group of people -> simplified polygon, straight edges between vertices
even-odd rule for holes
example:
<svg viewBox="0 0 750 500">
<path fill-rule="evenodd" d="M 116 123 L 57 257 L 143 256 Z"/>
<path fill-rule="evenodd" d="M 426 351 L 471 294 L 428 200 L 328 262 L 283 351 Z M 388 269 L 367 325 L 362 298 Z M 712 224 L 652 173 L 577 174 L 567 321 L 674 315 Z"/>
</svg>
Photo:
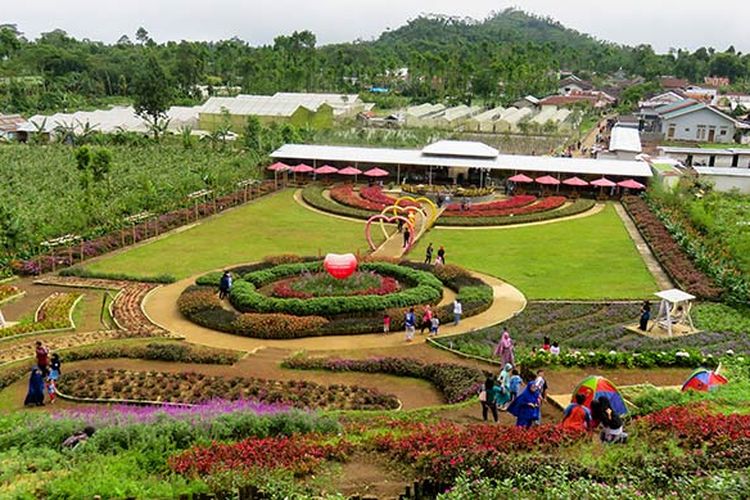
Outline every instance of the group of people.
<svg viewBox="0 0 750 500">
<path fill-rule="evenodd" d="M 407 343 L 413 341 L 418 327 L 422 335 L 428 330 L 430 338 L 438 335 L 441 322 L 437 314 L 430 305 L 425 305 L 424 309 L 420 320 L 417 316 L 415 307 L 410 307 L 405 314 L 404 319 L 405 334 Z M 456 327 L 460 322 L 463 312 L 463 305 L 457 296 L 452 305 L 454 324 Z M 387 311 L 383 314 L 383 332 L 386 334 L 391 332 L 391 318 Z"/>
<path fill-rule="evenodd" d="M 29 380 L 28 390 L 24 403 L 25 406 L 43 406 L 45 403 L 45 391 L 49 398 L 49 402 L 54 404 L 57 393 L 57 382 L 61 373 L 61 361 L 58 354 L 54 352 L 50 357 L 50 351 L 41 341 L 37 341 L 35 345 L 35 351 L 36 365 L 32 368 Z"/>
<path fill-rule="evenodd" d="M 436 258 L 435 259 L 434 265 L 439 266 L 445 265 L 445 248 L 441 245 L 438 249 Z M 424 264 L 432 264 L 434 249 L 432 241 L 428 246 L 425 252 L 425 257 Z"/>
<path fill-rule="evenodd" d="M 591 402 L 591 410 L 585 405 L 586 397 L 582 392 L 575 395 L 575 400 L 564 410 L 562 424 L 563 428 L 572 430 L 593 431 L 601 426 L 600 440 L 605 443 L 623 443 L 627 441 L 628 434 L 623 430 L 623 421 L 621 417 L 611 406 L 609 399 L 603 395 Z"/>
</svg>

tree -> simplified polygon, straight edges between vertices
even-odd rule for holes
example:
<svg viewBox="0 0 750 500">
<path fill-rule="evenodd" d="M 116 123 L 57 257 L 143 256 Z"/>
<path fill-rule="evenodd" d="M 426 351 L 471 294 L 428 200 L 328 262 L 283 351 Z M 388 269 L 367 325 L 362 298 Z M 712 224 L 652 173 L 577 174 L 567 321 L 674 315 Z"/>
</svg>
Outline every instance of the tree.
<svg viewBox="0 0 750 500">
<path fill-rule="evenodd" d="M 139 72 L 135 75 L 132 87 L 136 114 L 148 122 L 157 141 L 160 133 L 159 122 L 167 119 L 167 113 L 172 97 L 172 88 L 164 70 L 153 52 L 148 52 Z"/>
<path fill-rule="evenodd" d="M 247 117 L 244 133 L 245 146 L 249 149 L 255 151 L 260 152 L 262 144 L 262 125 L 257 116 L 251 115 Z"/>
<path fill-rule="evenodd" d="M 135 36 L 137 41 L 143 45 L 144 45 L 148 42 L 151 41 L 148 31 L 143 27 L 139 27 L 136 32 Z"/>
<path fill-rule="evenodd" d="M 10 56 L 21 48 L 21 43 L 20 43 L 17 30 L 7 26 L 0 27 L 0 60 L 11 57 Z"/>
<path fill-rule="evenodd" d="M 0 204 L 0 247 L 7 257 L 11 257 L 20 247 L 24 240 L 24 231 L 20 220 L 15 213 L 3 204 Z"/>
<path fill-rule="evenodd" d="M 74 154 L 76 160 L 77 168 L 82 174 L 81 182 L 84 187 L 88 186 L 90 179 L 97 183 L 103 181 L 107 176 L 111 168 L 112 160 L 112 154 L 110 150 L 104 147 L 91 148 L 88 146 L 82 146 L 77 148 Z"/>
</svg>

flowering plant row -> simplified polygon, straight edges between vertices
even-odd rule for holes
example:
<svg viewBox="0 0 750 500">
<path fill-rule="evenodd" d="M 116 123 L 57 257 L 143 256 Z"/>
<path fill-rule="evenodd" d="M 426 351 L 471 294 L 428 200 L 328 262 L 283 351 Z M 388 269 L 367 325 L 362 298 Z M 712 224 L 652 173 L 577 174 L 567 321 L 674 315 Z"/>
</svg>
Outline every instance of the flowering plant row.
<svg viewBox="0 0 750 500">
<path fill-rule="evenodd" d="M 397 408 L 400 404 L 395 396 L 383 394 L 375 390 L 356 386 L 334 385 L 327 386 L 305 381 L 280 381 L 239 377 L 227 378 L 190 372 L 186 373 L 140 372 L 108 369 L 92 371 L 75 371 L 63 374 L 60 380 L 60 392 L 74 397 L 107 400 L 117 399 L 196 404 L 216 399 L 237 400 L 246 399 L 269 404 L 281 404 L 297 408 L 352 410 L 384 410 Z"/>
<path fill-rule="evenodd" d="M 517 195 L 505 200 L 495 201 L 484 203 L 472 204 L 469 210 L 462 208 L 461 204 L 449 204 L 443 215 L 452 216 L 459 216 L 465 213 L 514 209 L 528 205 L 537 201 L 536 196 L 530 195 Z"/>
<path fill-rule="evenodd" d="M 1 329 L 0 332 L 0 339 L 12 337 L 38 332 L 63 329 L 72 329 L 73 325 L 70 319 L 71 309 L 82 294 L 74 293 L 55 293 L 46 299 L 40 307 L 34 322 L 21 322 L 10 327 Z"/>
<path fill-rule="evenodd" d="M 511 201 L 517 198 L 522 198 L 516 202 L 509 203 L 507 206 L 500 205 L 505 202 L 497 202 L 497 206 L 484 207 L 483 204 L 473 205 L 470 209 L 462 211 L 459 210 L 447 211 L 443 214 L 448 217 L 504 217 L 526 215 L 555 210 L 563 206 L 568 199 L 563 196 L 552 196 L 544 198 L 535 203 L 526 200 L 528 198 L 519 196 L 507 201 Z"/>
<path fill-rule="evenodd" d="M 325 273 L 320 273 L 313 275 L 284 279 L 273 286 L 272 295 L 281 298 L 296 298 L 303 299 L 326 296 L 387 295 L 399 291 L 400 287 L 398 281 L 392 277 L 379 275 L 373 272 L 367 273 L 359 272 L 344 280 L 338 280 Z"/>
<path fill-rule="evenodd" d="M 0 285 L 0 304 L 7 300 L 11 298 L 19 295 L 23 293 L 19 287 L 12 285 Z"/>
<path fill-rule="evenodd" d="M 341 184 L 331 188 L 329 192 L 332 199 L 341 204 L 351 207 L 378 213 L 389 204 L 369 200 L 354 191 L 353 185 L 349 184 Z"/>
<path fill-rule="evenodd" d="M 467 216 L 467 212 L 457 214 L 447 217 L 441 217 L 436 224 L 450 226 L 493 226 L 510 225 L 535 222 L 571 216 L 591 210 L 597 203 L 593 200 L 580 198 L 567 206 L 562 206 L 565 202 L 558 199 L 545 202 L 541 202 L 514 210 L 511 214 L 501 215 L 495 215 L 491 212 L 479 212 Z M 525 209 L 530 210 L 521 213 Z"/>
<path fill-rule="evenodd" d="M 722 293 L 721 288 L 710 278 L 698 269 L 693 262 L 671 235 L 669 230 L 662 222 L 650 209 L 647 203 L 639 197 L 631 196 L 625 196 L 622 200 L 623 205 L 626 209 L 657 258 L 671 278 L 682 288 L 699 297 L 710 299 L 717 299 Z"/>
</svg>

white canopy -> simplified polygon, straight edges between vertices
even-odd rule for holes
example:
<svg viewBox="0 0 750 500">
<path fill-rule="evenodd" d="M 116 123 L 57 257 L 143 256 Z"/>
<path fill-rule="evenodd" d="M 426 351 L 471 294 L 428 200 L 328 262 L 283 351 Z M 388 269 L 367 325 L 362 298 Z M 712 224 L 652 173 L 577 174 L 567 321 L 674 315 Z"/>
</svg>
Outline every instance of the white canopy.
<svg viewBox="0 0 750 500">
<path fill-rule="evenodd" d="M 678 289 L 669 289 L 671 290 L 662 291 L 655 294 L 656 296 L 669 302 L 673 304 L 680 302 L 690 301 L 695 299 L 696 297 L 690 294 Z"/>
</svg>

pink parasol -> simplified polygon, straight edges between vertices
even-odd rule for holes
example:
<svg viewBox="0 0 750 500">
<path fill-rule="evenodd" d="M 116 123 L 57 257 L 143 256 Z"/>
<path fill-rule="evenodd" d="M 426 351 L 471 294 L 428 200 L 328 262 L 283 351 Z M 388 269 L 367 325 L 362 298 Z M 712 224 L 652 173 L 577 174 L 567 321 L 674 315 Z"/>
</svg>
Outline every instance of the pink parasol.
<svg viewBox="0 0 750 500">
<path fill-rule="evenodd" d="M 586 181 L 577 177 L 571 177 L 573 178 L 569 178 L 562 181 L 562 184 L 570 186 L 582 187 L 587 186 L 590 184 Z"/>
<path fill-rule="evenodd" d="M 339 170 L 339 174 L 343 175 L 354 176 L 361 174 L 362 174 L 362 171 L 354 167 L 350 166 L 343 169 Z"/>
<path fill-rule="evenodd" d="M 386 171 L 382 169 L 376 167 L 366 171 L 365 171 L 363 175 L 370 177 L 386 177 L 390 175 L 389 172 Z"/>
<path fill-rule="evenodd" d="M 645 189 L 645 185 L 642 184 L 638 182 L 633 179 L 627 179 L 629 180 L 622 181 L 617 183 L 618 186 L 629 189 Z"/>
<path fill-rule="evenodd" d="M 539 177 L 535 179 L 535 182 L 539 184 L 546 185 L 559 185 L 560 181 L 557 179 L 551 176 L 547 175 L 548 176 Z"/>
<path fill-rule="evenodd" d="M 532 183 L 533 179 L 523 174 L 519 174 L 509 178 L 508 180 L 517 183 Z"/>
<path fill-rule="evenodd" d="M 276 172 L 288 170 L 290 167 L 282 162 L 278 162 L 268 167 L 268 170 Z"/>
<path fill-rule="evenodd" d="M 312 167 L 303 163 L 300 164 L 291 168 L 291 171 L 296 174 L 297 173 L 306 173 L 313 172 L 315 169 Z"/>
<path fill-rule="evenodd" d="M 604 177 L 601 178 L 591 182 L 590 184 L 597 187 L 613 187 L 617 185 L 612 181 Z"/>
<path fill-rule="evenodd" d="M 324 165 L 315 169 L 315 173 L 321 175 L 338 173 L 339 170 L 336 168 L 328 165 Z"/>
</svg>

